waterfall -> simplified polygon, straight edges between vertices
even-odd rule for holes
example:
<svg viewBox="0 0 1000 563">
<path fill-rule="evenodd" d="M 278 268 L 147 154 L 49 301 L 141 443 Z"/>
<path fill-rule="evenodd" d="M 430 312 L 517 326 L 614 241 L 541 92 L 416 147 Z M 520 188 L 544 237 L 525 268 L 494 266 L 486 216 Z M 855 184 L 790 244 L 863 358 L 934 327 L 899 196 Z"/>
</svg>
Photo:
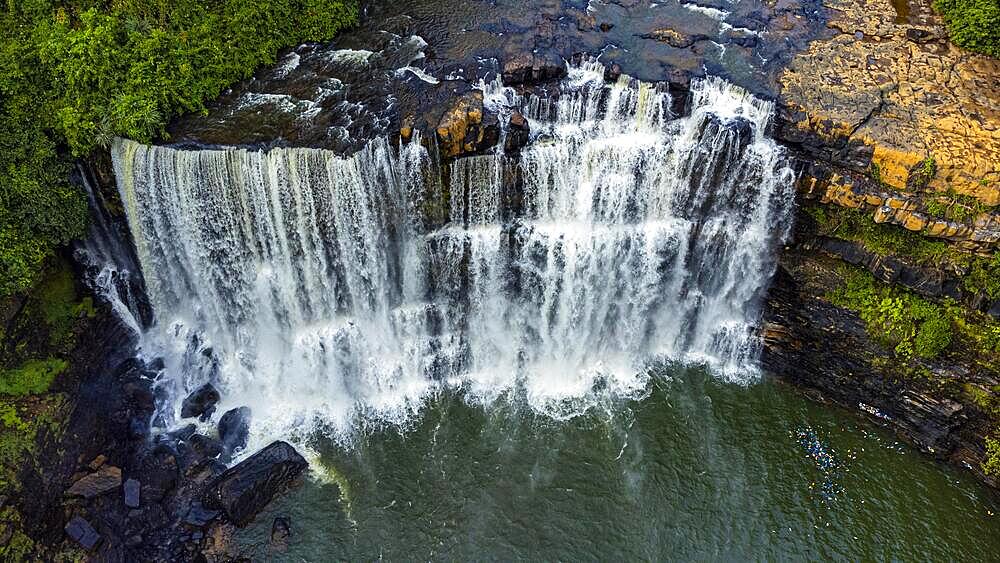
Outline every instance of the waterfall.
<svg viewBox="0 0 1000 563">
<path fill-rule="evenodd" d="M 471 401 L 519 400 L 554 418 L 575 416 L 608 397 L 634 397 L 644 393 L 657 362 L 705 363 L 725 381 L 752 382 L 760 343 L 755 326 L 777 248 L 787 236 L 791 220 L 793 173 L 782 150 L 766 134 L 773 106 L 716 77 L 692 82 L 691 115 L 675 117 L 666 88 L 625 77 L 605 85 L 602 66 L 587 60 L 572 68 L 557 97 L 523 99 L 499 84 L 485 86 L 487 103 L 502 115 L 521 110 L 530 123 L 532 141 L 517 154 L 496 153 L 459 160 L 439 168 L 418 140 L 397 148 L 377 139 L 349 158 L 314 149 L 185 151 L 118 140 L 113 147 L 114 167 L 157 323 L 143 335 L 143 353 L 165 358 L 166 371 L 158 383 L 171 398 L 162 414 L 166 426 L 178 422 L 180 398 L 207 380 L 223 391 L 220 413 L 233 406 L 251 405 L 255 438 L 305 438 L 319 425 L 335 435 L 350 436 L 359 424 L 404 424 L 437 392 L 456 389 Z M 425 219 L 444 205 L 438 223 Z"/>
</svg>

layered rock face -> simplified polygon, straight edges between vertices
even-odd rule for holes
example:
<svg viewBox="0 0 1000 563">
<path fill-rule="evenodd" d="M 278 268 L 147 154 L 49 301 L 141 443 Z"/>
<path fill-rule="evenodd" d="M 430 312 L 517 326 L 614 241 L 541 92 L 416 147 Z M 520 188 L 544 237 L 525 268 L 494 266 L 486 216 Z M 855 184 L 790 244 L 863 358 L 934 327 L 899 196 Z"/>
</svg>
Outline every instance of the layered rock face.
<svg viewBox="0 0 1000 563">
<path fill-rule="evenodd" d="M 945 29 L 928 2 L 891 3 L 887 1 L 827 0 L 829 36 L 816 40 L 792 59 L 781 76 L 780 112 L 776 135 L 798 151 L 802 164 L 799 226 L 795 243 L 787 248 L 765 312 L 766 367 L 821 396 L 884 422 L 931 454 L 957 462 L 991 482 L 981 469 L 986 457 L 985 438 L 997 432 L 994 405 L 999 381 L 992 348 L 979 346 L 978 335 L 994 331 L 997 322 L 981 312 L 997 313 L 997 294 L 990 279 L 997 276 L 995 250 L 1000 234 L 1000 118 L 1000 61 L 960 50 L 948 42 Z M 945 351 L 930 358 L 901 355 L 856 313 L 834 304 L 833 294 L 844 289 L 852 271 L 846 265 L 869 271 L 888 295 L 902 289 L 941 311 L 946 310 L 953 326 L 969 322 L 976 328 L 955 334 Z"/>
<path fill-rule="evenodd" d="M 779 135 L 796 144 L 822 165 L 807 172 L 803 185 L 809 196 L 842 206 L 867 209 L 879 223 L 888 222 L 925 235 L 960 243 L 965 250 L 992 249 L 1000 238 L 1000 218 L 991 210 L 978 208 L 961 220 L 935 217 L 934 206 L 939 198 L 957 195 L 973 198 L 987 208 L 1000 204 L 1000 60 L 965 52 L 949 43 L 940 18 L 932 13 L 929 2 L 909 2 L 909 13 L 900 15 L 889 1 L 827 0 L 824 4 L 832 13 L 829 25 L 834 37 L 813 41 L 807 50 L 794 57 L 781 76 L 784 126 Z"/>
</svg>

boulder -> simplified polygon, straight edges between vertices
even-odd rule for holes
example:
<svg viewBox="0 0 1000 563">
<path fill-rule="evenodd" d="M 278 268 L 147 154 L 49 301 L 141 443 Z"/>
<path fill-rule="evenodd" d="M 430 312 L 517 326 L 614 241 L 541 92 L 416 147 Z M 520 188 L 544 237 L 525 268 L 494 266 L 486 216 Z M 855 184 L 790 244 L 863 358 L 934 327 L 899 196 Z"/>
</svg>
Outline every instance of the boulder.
<svg viewBox="0 0 1000 563">
<path fill-rule="evenodd" d="M 92 550 L 100 542 L 101 537 L 89 522 L 80 516 L 76 516 L 68 522 L 64 529 L 67 535 L 87 551 Z"/>
<path fill-rule="evenodd" d="M 182 405 L 181 416 L 184 418 L 201 417 L 207 419 L 214 412 L 215 406 L 220 398 L 219 393 L 211 383 L 201 386 L 184 399 Z"/>
<path fill-rule="evenodd" d="M 207 508 L 200 502 L 196 500 L 192 502 L 186 515 L 184 521 L 186 524 L 197 527 L 204 527 L 216 518 L 220 514 L 219 510 L 215 510 Z"/>
<path fill-rule="evenodd" d="M 175 487 L 179 474 L 178 462 L 175 454 L 167 444 L 160 444 L 152 452 L 141 461 L 138 474 L 142 476 L 141 495 L 147 502 L 158 503 Z"/>
<path fill-rule="evenodd" d="M 196 455 L 193 461 L 199 461 L 203 459 L 213 459 L 218 457 L 223 451 L 222 444 L 216 439 L 200 434 L 194 434 L 186 442 Z"/>
<path fill-rule="evenodd" d="M 66 492 L 66 496 L 75 497 L 82 497 L 87 499 L 91 499 L 116 489 L 120 487 L 122 482 L 121 470 L 117 467 L 105 465 L 95 472 L 87 475 L 75 482 Z"/>
<path fill-rule="evenodd" d="M 251 411 L 249 408 L 244 406 L 227 411 L 220 419 L 218 429 L 220 440 L 225 451 L 230 454 L 245 447 L 247 443 L 249 434 L 249 423 Z"/>
<path fill-rule="evenodd" d="M 288 540 L 291 534 L 290 525 L 288 518 L 280 516 L 274 519 L 272 526 L 270 541 L 271 549 L 280 552 L 287 550 L 288 544 Z"/>
<path fill-rule="evenodd" d="M 135 479 L 127 479 L 123 485 L 123 496 L 126 507 L 133 508 L 138 508 L 140 505 L 140 493 L 141 485 L 139 481 Z"/>
<path fill-rule="evenodd" d="M 566 74 L 566 65 L 562 58 L 555 53 L 547 52 L 543 54 L 523 53 L 511 57 L 504 63 L 502 75 L 503 82 L 507 85 L 528 84 L 551 80 L 557 80 L 563 78 Z"/>
<path fill-rule="evenodd" d="M 208 487 L 203 497 L 203 504 L 209 509 L 223 511 L 231 523 L 243 528 L 280 492 L 305 470 L 308 465 L 304 458 L 289 444 L 280 441 L 273 443 L 217 477 Z"/>
<path fill-rule="evenodd" d="M 507 154 L 512 154 L 518 152 L 529 143 L 530 131 L 528 122 L 521 113 L 515 111 L 510 117 L 508 126 L 508 130 L 504 148 Z"/>
<path fill-rule="evenodd" d="M 452 158 L 480 152 L 495 145 L 499 137 L 499 128 L 495 114 L 484 112 L 483 95 L 481 91 L 473 91 L 454 99 L 442 115 L 435 127 L 439 150 L 444 158 Z"/>
</svg>

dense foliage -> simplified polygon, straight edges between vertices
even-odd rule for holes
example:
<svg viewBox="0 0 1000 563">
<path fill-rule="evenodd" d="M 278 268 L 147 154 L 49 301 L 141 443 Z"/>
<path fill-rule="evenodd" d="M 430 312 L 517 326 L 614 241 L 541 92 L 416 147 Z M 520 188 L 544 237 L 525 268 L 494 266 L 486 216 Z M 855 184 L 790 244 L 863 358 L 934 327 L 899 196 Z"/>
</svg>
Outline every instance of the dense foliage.
<svg viewBox="0 0 1000 563">
<path fill-rule="evenodd" d="M 934 7 L 944 18 L 947 24 L 951 40 L 956 44 L 967 49 L 1000 58 L 1000 0 L 934 0 Z"/>
<path fill-rule="evenodd" d="M 279 47 L 327 39 L 357 18 L 355 0 L 5 0 L 0 13 L 0 298 L 25 289 L 34 282 L 43 262 L 57 246 L 83 234 L 86 222 L 86 203 L 83 195 L 67 183 L 70 158 L 83 155 L 117 135 L 148 141 L 162 133 L 168 118 L 181 112 L 199 112 L 228 85 L 251 74 L 256 67 L 273 61 Z"/>
<path fill-rule="evenodd" d="M 882 344 L 893 348 L 897 355 L 905 358 L 915 356 L 926 358 L 935 358 L 951 344 L 953 336 L 952 324 L 945 308 L 927 301 L 912 293 L 887 284 L 878 283 L 868 272 L 851 269 L 846 272 L 845 285 L 828 296 L 834 303 L 856 311 L 864 322 L 869 333 Z"/>
</svg>

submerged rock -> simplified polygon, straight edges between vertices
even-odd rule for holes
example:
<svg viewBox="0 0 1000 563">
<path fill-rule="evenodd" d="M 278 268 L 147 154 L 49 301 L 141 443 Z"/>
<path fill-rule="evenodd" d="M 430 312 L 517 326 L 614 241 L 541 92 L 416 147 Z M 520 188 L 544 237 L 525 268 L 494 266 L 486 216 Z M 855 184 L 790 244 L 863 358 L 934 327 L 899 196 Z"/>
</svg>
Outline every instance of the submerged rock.
<svg viewBox="0 0 1000 563">
<path fill-rule="evenodd" d="M 288 518 L 280 516 L 274 519 L 272 526 L 270 541 L 271 550 L 279 552 L 284 552 L 288 547 L 288 540 L 291 535 L 290 524 Z"/>
<path fill-rule="evenodd" d="M 66 496 L 90 499 L 101 495 L 116 489 L 121 486 L 122 480 L 121 470 L 117 467 L 104 465 L 96 472 L 87 475 L 75 482 L 66 492 Z"/>
<path fill-rule="evenodd" d="M 215 510 L 222 510 L 230 521 L 237 526 L 244 527 L 281 491 L 305 470 L 308 465 L 304 458 L 289 444 L 279 441 L 272 444 L 235 466 L 226 471 L 212 482 L 202 499 L 205 507 Z"/>
<path fill-rule="evenodd" d="M 221 399 L 219 393 L 211 383 L 201 386 L 184 399 L 182 404 L 181 417 L 186 418 L 198 417 L 207 418 L 214 411 L 216 403 Z"/>
</svg>

